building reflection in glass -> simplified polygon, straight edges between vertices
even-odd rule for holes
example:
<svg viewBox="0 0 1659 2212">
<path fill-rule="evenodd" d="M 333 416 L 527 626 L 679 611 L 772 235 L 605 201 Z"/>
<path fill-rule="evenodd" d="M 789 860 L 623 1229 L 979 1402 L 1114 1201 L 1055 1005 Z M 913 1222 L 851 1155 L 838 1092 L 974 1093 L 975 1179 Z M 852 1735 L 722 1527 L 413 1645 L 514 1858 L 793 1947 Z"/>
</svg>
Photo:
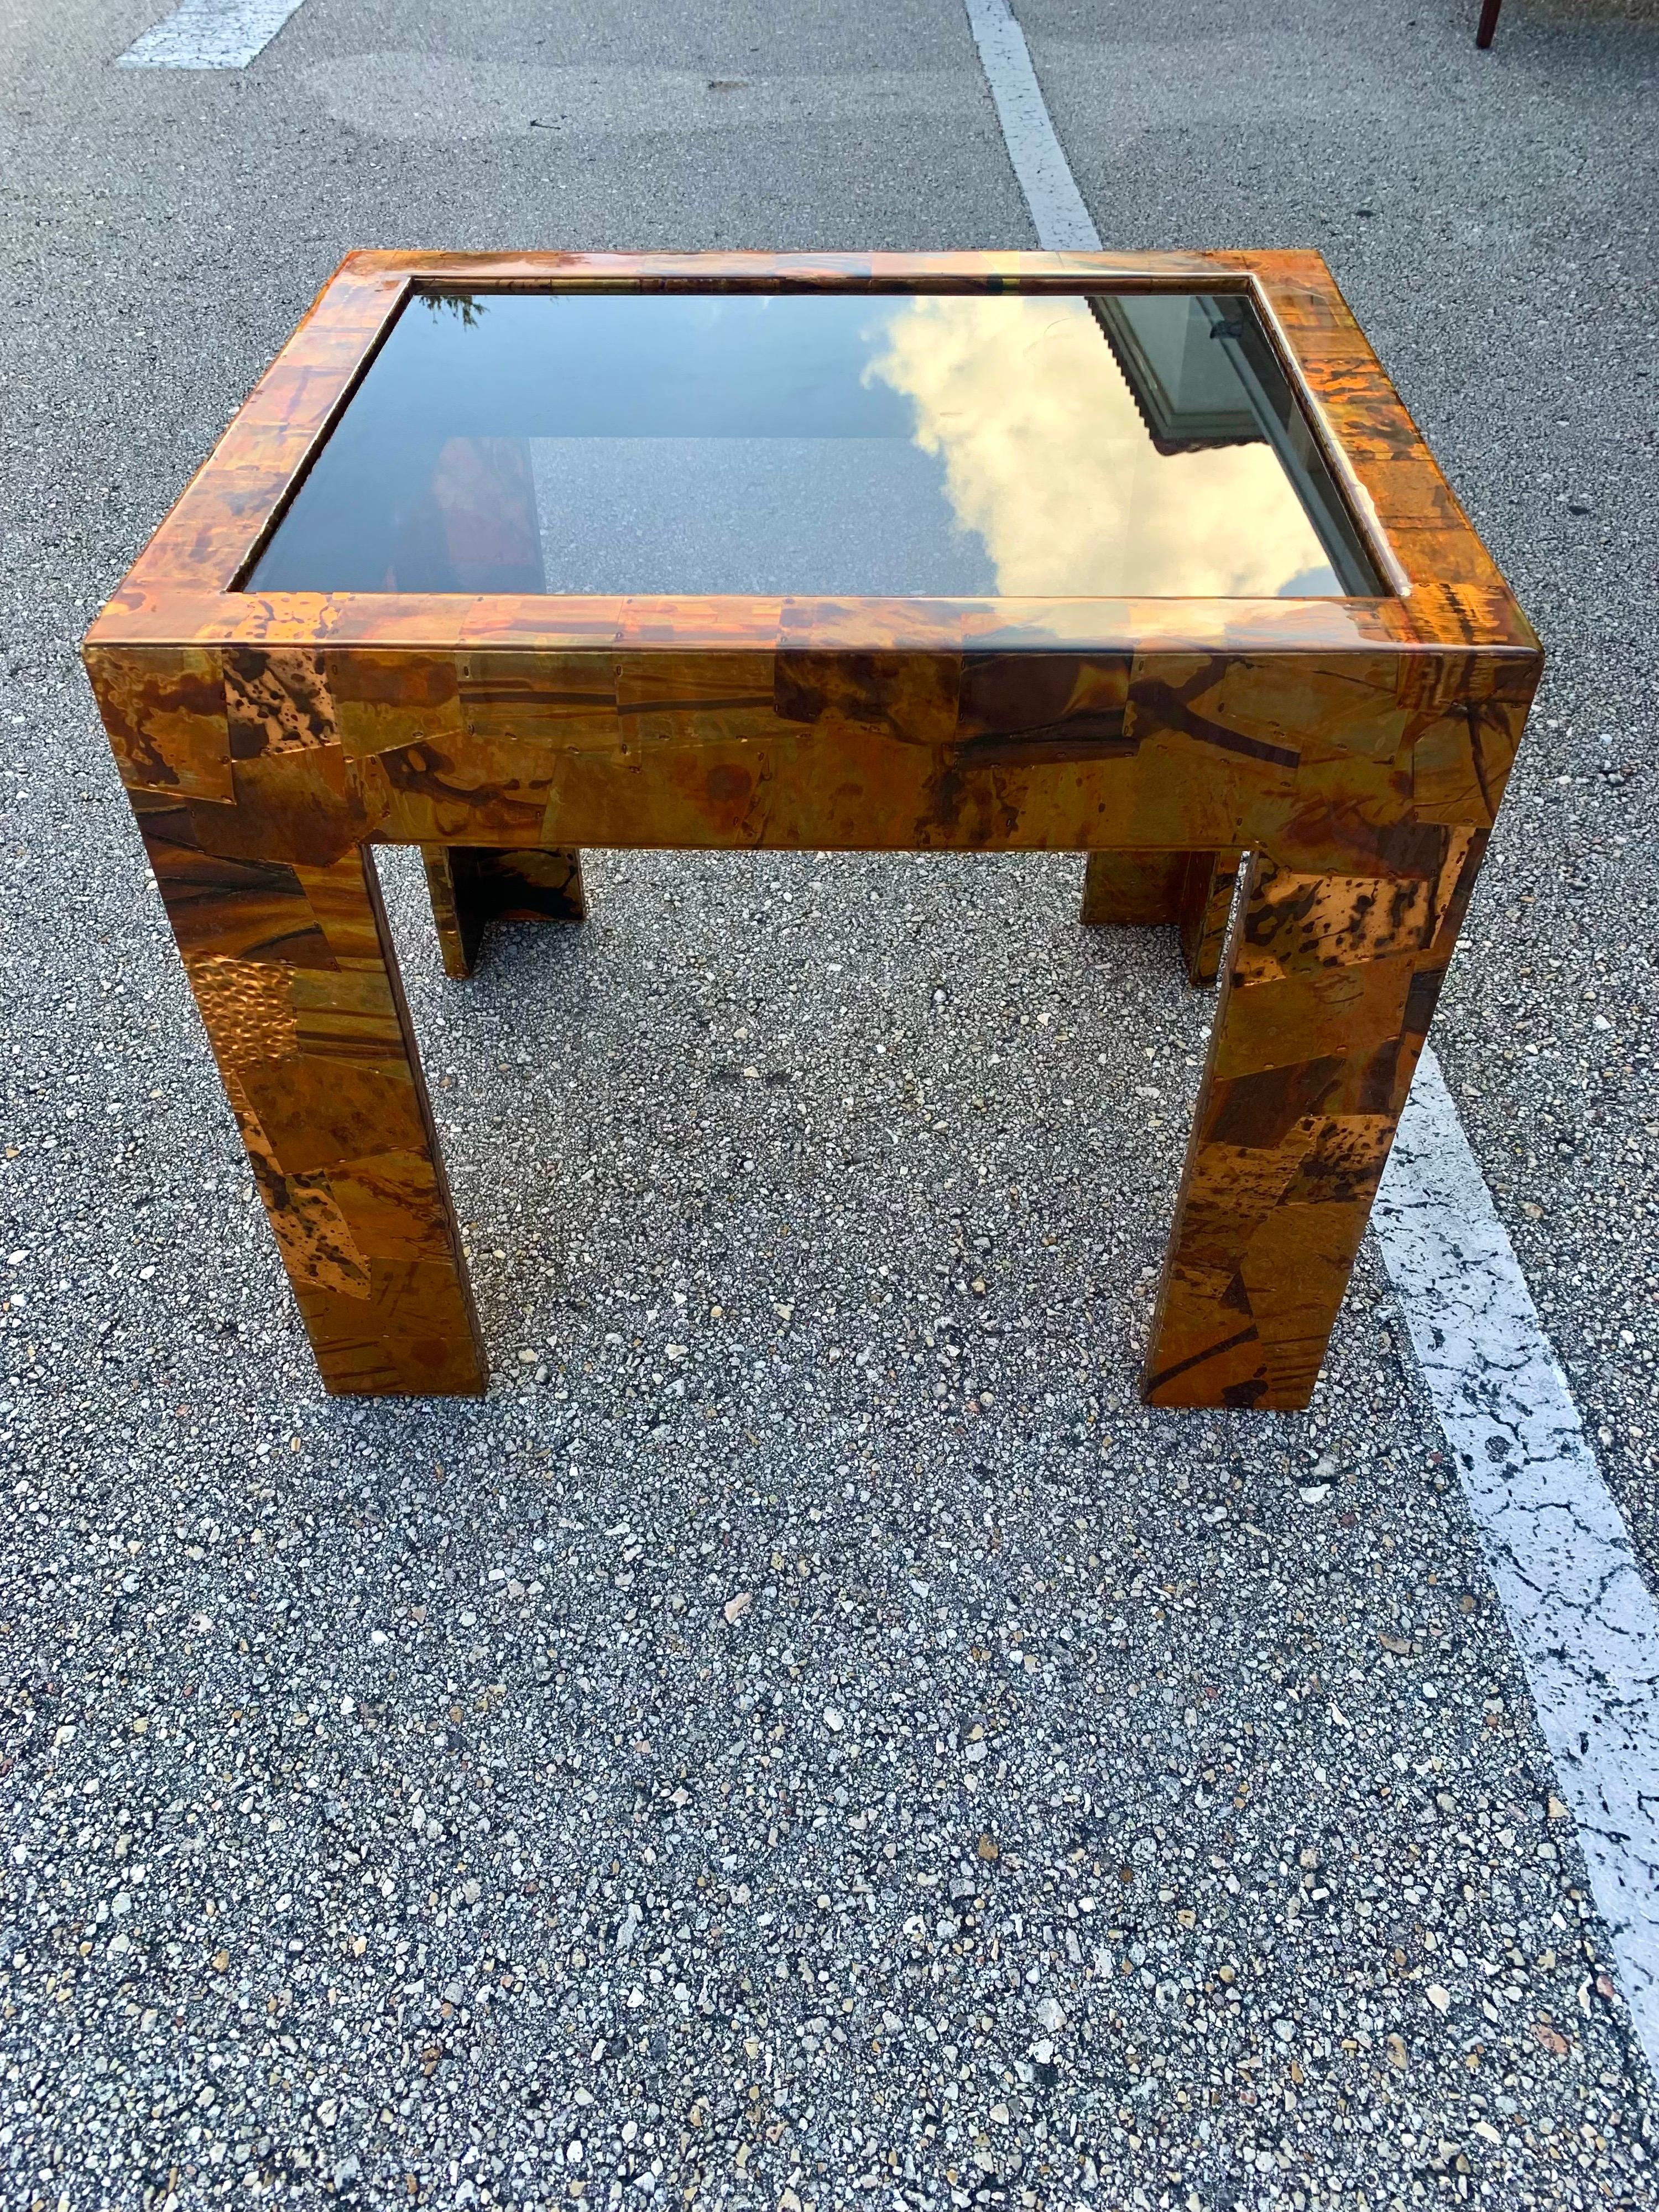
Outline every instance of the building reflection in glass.
<svg viewBox="0 0 1659 2212">
<path fill-rule="evenodd" d="M 1242 295 L 518 295 L 417 296 L 400 317 L 256 563 L 247 587 L 257 590 L 872 596 L 1322 596 L 1381 588 L 1266 335 Z"/>
</svg>

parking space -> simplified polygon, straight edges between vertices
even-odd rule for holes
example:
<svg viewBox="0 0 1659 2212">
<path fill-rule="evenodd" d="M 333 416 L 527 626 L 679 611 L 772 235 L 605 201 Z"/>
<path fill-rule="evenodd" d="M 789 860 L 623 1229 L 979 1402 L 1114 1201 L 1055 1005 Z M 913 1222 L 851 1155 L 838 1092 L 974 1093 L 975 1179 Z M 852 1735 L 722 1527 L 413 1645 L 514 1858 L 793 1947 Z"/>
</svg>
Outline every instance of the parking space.
<svg viewBox="0 0 1659 2212">
<path fill-rule="evenodd" d="M 595 854 L 584 931 L 509 931 L 471 983 L 444 981 L 410 855 L 383 866 L 497 1380 L 480 1406 L 324 1401 L 72 650 L 81 629 L 342 252 L 355 245 L 1027 245 L 1035 238 L 957 0 L 882 9 L 398 8 L 307 0 L 246 70 L 115 70 L 158 8 L 17 9 L 0 40 L 9 137 L 3 515 L 6 1089 L 0 1642 L 6 2198 L 24 2205 L 289 2203 L 1165 2205 L 1647 2203 L 1650 2081 L 1476 1530 L 1370 1243 L 1309 1415 L 1149 1413 L 1135 1372 L 1209 1014 L 1162 936 L 1083 931 L 1075 860 Z M 1641 577 L 1651 570 L 1649 253 L 1652 19 L 1513 5 L 1488 57 L 1449 0 L 1410 21 L 1182 8 L 1131 35 L 1061 0 L 1023 0 L 1036 72 L 1091 215 L 1110 243 L 1319 244 L 1546 639 L 1551 672 L 1436 1035 L 1456 1105 L 1650 1579 L 1659 1559 L 1654 1476 L 1653 697 Z"/>
</svg>

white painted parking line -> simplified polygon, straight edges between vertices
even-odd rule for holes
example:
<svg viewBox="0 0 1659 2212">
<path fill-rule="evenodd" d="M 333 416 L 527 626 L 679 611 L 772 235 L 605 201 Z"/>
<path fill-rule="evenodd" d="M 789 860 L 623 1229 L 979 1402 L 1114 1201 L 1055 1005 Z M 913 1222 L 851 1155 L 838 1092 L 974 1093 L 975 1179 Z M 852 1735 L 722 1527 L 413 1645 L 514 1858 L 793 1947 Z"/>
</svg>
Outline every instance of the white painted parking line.
<svg viewBox="0 0 1659 2212">
<path fill-rule="evenodd" d="M 128 69 L 239 70 L 246 67 L 265 48 L 301 3 L 301 0 L 183 0 L 172 14 L 141 36 L 118 58 L 115 66 Z"/>
<path fill-rule="evenodd" d="M 1601 1474 L 1434 1054 L 1425 1051 L 1373 1214 L 1373 1226 L 1476 1526 L 1586 1857 L 1597 1907 L 1607 1927 L 1626 2001 L 1651 2071 L 1659 2077 L 1659 1610 L 1643 1580 L 1626 1524 Z M 1005 0 L 963 0 L 1015 172 L 1042 246 L 1051 250 L 1094 250 L 1101 245 L 1053 128 L 1023 35 Z"/>
<path fill-rule="evenodd" d="M 1655 2075 L 1659 2075 L 1659 1612 L 1642 1577 L 1624 1520 L 1604 1481 L 1431 1049 L 1420 1063 L 1372 1219 L 1425 1379 L 1454 1455 L 1565 1797 L 1571 1805 L 1638 2032 Z"/>
<path fill-rule="evenodd" d="M 1024 34 L 1005 0 L 964 0 L 967 15 L 1012 163 L 1042 245 L 1047 250 L 1097 251 L 1102 244 L 1055 133 L 1034 71 Z"/>
</svg>

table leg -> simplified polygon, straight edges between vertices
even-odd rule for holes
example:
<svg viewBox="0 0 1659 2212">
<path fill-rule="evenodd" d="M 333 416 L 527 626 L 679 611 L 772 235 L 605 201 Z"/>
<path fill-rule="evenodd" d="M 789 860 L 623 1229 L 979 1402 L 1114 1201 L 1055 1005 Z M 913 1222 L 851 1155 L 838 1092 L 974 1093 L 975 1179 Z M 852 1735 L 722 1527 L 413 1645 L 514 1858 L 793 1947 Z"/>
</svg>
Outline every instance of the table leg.
<svg viewBox="0 0 1659 2212">
<path fill-rule="evenodd" d="M 1177 916 L 1181 945 L 1190 984 L 1205 988 L 1216 983 L 1243 856 L 1238 854 L 1201 852 L 1186 855 Z"/>
<path fill-rule="evenodd" d="M 1133 850 L 1088 853 L 1080 920 L 1086 926 L 1148 926 L 1172 922 L 1177 920 L 1188 855 L 1180 853 Z"/>
<path fill-rule="evenodd" d="M 1477 31 L 1476 46 L 1483 50 L 1490 48 L 1498 24 L 1502 0 L 1483 0 Z"/>
<path fill-rule="evenodd" d="M 157 881 L 321 1372 L 330 1394 L 434 1395 L 482 1393 L 487 1375 L 450 1200 L 377 879 L 366 848 L 352 848 L 330 865 L 312 866 L 223 858 L 202 849 L 186 805 L 141 793 L 131 794 Z"/>
<path fill-rule="evenodd" d="M 568 848 L 507 849 L 428 844 L 421 848 L 447 975 L 460 980 L 473 973 L 485 931 L 493 921 L 546 921 L 580 924 L 587 914 L 579 851 Z"/>
<path fill-rule="evenodd" d="M 1484 832 L 1441 830 L 1435 872 L 1414 878 L 1294 875 L 1259 854 L 1251 862 L 1244 903 L 1226 947 L 1227 967 L 1171 1237 L 1142 1388 L 1152 1405 L 1300 1409 L 1309 1402 L 1485 845 Z"/>
<path fill-rule="evenodd" d="M 1173 924 L 1177 927 L 1189 981 L 1197 987 L 1214 982 L 1239 866 L 1237 854 L 1131 850 L 1088 854 L 1081 920 L 1085 926 Z"/>
</svg>

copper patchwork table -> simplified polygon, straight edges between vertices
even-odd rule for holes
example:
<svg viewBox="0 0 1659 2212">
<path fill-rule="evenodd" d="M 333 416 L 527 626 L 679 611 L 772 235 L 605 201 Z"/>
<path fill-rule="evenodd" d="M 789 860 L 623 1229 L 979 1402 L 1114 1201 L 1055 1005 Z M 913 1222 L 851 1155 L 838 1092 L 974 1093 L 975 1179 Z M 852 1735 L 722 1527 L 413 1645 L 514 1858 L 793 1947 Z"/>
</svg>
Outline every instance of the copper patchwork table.
<svg viewBox="0 0 1659 2212">
<path fill-rule="evenodd" d="M 486 1372 L 437 1145 L 368 847 L 421 846 L 450 972 L 464 975 L 492 917 L 582 917 L 582 846 L 1086 852 L 1085 921 L 1178 921 L 1193 978 L 1223 981 L 1146 1370 L 1152 1403 L 1297 1408 L 1308 1401 L 1512 761 L 1541 664 L 1537 644 L 1316 254 L 512 256 L 361 252 L 345 261 L 88 635 L 86 665 L 326 1385 L 340 1393 L 476 1393 Z"/>
</svg>

